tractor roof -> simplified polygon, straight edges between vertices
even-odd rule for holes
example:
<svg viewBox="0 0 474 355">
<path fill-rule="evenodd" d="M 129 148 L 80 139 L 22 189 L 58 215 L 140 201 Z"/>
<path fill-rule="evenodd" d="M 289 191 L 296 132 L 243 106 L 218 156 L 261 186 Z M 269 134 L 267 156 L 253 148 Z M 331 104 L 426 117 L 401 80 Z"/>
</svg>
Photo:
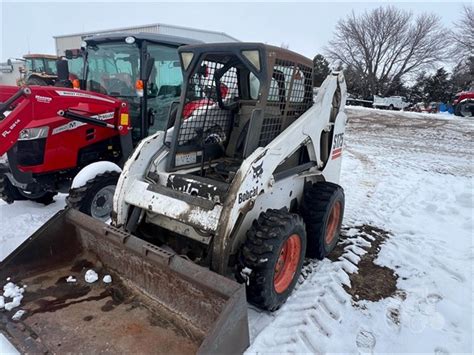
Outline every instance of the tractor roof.
<svg viewBox="0 0 474 355">
<path fill-rule="evenodd" d="M 139 32 L 141 33 L 121 32 L 117 33 L 102 34 L 85 37 L 84 40 L 90 43 L 97 43 L 113 41 L 124 41 L 128 37 L 134 37 L 138 41 L 147 41 L 155 43 L 173 45 L 182 45 L 199 44 L 204 42 L 199 40 L 182 37 L 167 35 L 153 33 Z"/>
<path fill-rule="evenodd" d="M 243 51 L 259 50 L 264 55 L 263 58 L 268 58 L 268 54 L 282 60 L 291 60 L 305 65 L 309 67 L 313 66 L 312 60 L 302 55 L 287 49 L 261 43 L 245 42 L 231 42 L 227 43 L 218 43 L 192 44 L 179 48 L 179 52 L 192 52 L 201 54 L 202 53 L 210 54 L 212 58 L 212 53 L 221 54 L 226 52 L 235 53 Z"/>
<path fill-rule="evenodd" d="M 58 57 L 54 55 L 44 54 L 26 54 L 22 56 L 24 57 L 22 58 L 27 59 L 39 58 L 52 59 L 57 60 L 58 58 Z"/>
</svg>

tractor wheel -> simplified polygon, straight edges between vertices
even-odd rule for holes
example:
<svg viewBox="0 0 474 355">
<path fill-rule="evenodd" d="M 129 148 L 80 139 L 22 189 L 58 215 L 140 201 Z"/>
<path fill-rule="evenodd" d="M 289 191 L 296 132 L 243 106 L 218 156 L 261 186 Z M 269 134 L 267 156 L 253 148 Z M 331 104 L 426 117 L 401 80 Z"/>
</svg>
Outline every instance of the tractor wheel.
<svg viewBox="0 0 474 355">
<path fill-rule="evenodd" d="M 474 102 L 472 101 L 466 101 L 456 105 L 456 108 L 455 113 L 457 116 L 464 117 L 473 117 L 474 115 Z"/>
<path fill-rule="evenodd" d="M 247 234 L 247 238 L 241 249 L 237 278 L 246 279 L 247 283 L 247 295 L 248 301 L 263 309 L 273 311 L 278 309 L 288 298 L 295 286 L 301 271 L 306 247 L 306 235 L 304 223 L 301 216 L 282 210 L 271 209 L 261 213 L 257 220 L 255 220 Z"/>
<path fill-rule="evenodd" d="M 25 199 L 20 193 L 16 187 L 12 185 L 8 178 L 4 175 L 0 175 L 0 198 L 4 201 L 9 204 L 11 204 L 15 201 L 20 200 L 25 200 Z"/>
<path fill-rule="evenodd" d="M 21 199 L 26 200 L 30 200 L 41 204 L 48 205 L 54 202 L 54 196 L 58 195 L 57 194 L 56 192 L 45 191 L 35 192 L 37 193 L 22 190 L 18 189 L 19 194 L 24 198 Z"/>
<path fill-rule="evenodd" d="M 461 108 L 459 104 L 458 104 L 454 106 L 454 115 L 457 116 L 461 116 L 460 108 L 461 110 Z"/>
<path fill-rule="evenodd" d="M 107 221 L 110 217 L 113 206 L 113 198 L 117 182 L 120 174 L 117 172 L 105 172 L 88 181 L 84 186 L 70 190 L 69 195 L 66 200 L 68 206 L 87 214 L 98 220 Z"/>
<path fill-rule="evenodd" d="M 11 183 L 5 175 L 0 175 L 0 198 L 9 204 L 13 203 L 14 201 L 18 201 L 29 200 L 46 205 L 48 205 L 54 202 L 54 196 L 58 194 L 53 192 L 44 191 L 37 193 L 32 193 L 22 190 L 11 184 Z"/>
<path fill-rule="evenodd" d="M 31 77 L 27 79 L 26 84 L 29 85 L 35 85 L 44 86 L 48 86 L 48 82 L 41 78 L 37 77 Z"/>
<path fill-rule="evenodd" d="M 306 252 L 306 257 L 322 259 L 328 255 L 334 248 L 338 242 L 344 211 L 345 200 L 343 188 L 338 185 L 328 182 L 320 182 L 313 185 L 305 191 L 301 212 L 304 221 L 306 225 L 306 229 L 308 240 L 308 246 Z"/>
</svg>

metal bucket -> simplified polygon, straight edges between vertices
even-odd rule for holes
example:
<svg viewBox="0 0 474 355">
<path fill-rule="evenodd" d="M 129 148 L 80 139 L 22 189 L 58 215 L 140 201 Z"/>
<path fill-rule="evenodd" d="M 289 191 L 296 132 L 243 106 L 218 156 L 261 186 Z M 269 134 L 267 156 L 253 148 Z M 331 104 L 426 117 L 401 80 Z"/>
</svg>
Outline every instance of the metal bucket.
<svg viewBox="0 0 474 355">
<path fill-rule="evenodd" d="M 10 277 L 12 282 L 20 286 L 27 284 L 21 306 L 10 311 L 0 310 L 0 331 L 23 353 L 237 353 L 242 353 L 249 344 L 246 297 L 244 286 L 115 228 L 109 226 L 75 210 L 65 209 L 53 217 L 0 264 L 0 281 Z M 83 277 L 88 269 L 94 269 L 99 275 L 99 280 L 88 284 Z M 12 316 L 19 308 L 27 311 L 19 321 L 12 320 Z M 106 273 L 112 276 L 112 283 L 106 284 L 101 280 Z M 73 276 L 77 281 L 73 283 L 66 282 L 67 276 Z"/>
</svg>

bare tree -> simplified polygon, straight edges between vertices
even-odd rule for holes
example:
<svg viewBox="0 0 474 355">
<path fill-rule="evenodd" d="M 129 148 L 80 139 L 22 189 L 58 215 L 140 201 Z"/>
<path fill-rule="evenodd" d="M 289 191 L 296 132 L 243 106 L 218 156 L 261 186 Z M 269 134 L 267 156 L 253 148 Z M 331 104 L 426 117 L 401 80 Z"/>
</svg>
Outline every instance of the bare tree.
<svg viewBox="0 0 474 355">
<path fill-rule="evenodd" d="M 360 95 L 367 96 L 375 94 L 385 95 L 393 91 L 394 86 L 399 85 L 404 75 L 418 71 L 435 65 L 445 57 L 446 39 L 446 32 L 441 25 L 438 17 L 432 14 L 423 14 L 415 18 L 412 13 L 390 6 L 382 6 L 358 16 L 354 12 L 346 18 L 339 20 L 335 31 L 334 38 L 329 43 L 327 50 L 328 57 L 332 59 L 339 59 L 348 66 L 364 85 L 363 90 Z"/>
<path fill-rule="evenodd" d="M 454 23 L 456 29 L 451 32 L 451 38 L 454 44 L 453 49 L 453 58 L 458 62 L 466 60 L 470 57 L 474 56 L 474 11 L 472 5 L 470 6 L 464 5 L 462 12 L 461 17 L 458 21 Z"/>
</svg>

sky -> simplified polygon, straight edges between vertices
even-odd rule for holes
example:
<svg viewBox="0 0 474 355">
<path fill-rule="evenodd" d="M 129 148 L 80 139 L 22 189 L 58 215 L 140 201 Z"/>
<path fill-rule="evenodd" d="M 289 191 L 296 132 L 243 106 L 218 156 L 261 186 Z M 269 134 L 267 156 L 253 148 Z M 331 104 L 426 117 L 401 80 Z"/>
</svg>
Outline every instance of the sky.
<svg viewBox="0 0 474 355">
<path fill-rule="evenodd" d="M 449 28 L 458 18 L 462 3 L 454 1 L 422 2 L 396 2 L 390 1 L 354 2 L 244 2 L 233 3 L 229 2 L 147 2 L 143 3 L 127 1 L 101 2 L 83 2 L 63 1 L 41 2 L 6 1 L 0 0 L 0 17 L 1 21 L 0 34 L 0 61 L 21 56 L 27 53 L 55 53 L 54 35 L 59 35 L 156 23 L 170 24 L 225 32 L 241 41 L 263 42 L 279 46 L 283 43 L 289 45 L 290 49 L 312 58 L 316 53 L 324 53 L 324 48 L 332 37 L 336 22 L 353 11 L 357 14 L 376 7 L 392 5 L 411 11 L 416 15 L 428 11 L 439 15 L 444 25 Z"/>
</svg>

